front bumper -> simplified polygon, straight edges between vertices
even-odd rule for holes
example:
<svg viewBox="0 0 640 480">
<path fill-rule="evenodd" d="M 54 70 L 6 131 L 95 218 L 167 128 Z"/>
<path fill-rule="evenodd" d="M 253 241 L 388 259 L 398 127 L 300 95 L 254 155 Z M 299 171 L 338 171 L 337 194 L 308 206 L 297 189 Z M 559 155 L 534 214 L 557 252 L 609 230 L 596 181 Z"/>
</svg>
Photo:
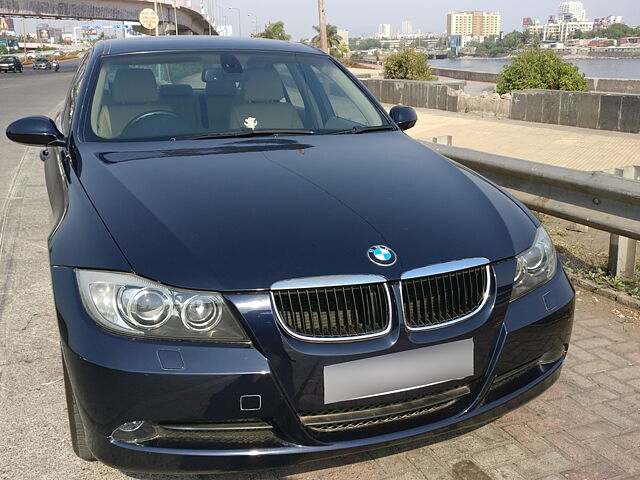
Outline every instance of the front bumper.
<svg viewBox="0 0 640 480">
<path fill-rule="evenodd" d="M 203 472 L 252 469 L 306 461 L 381 447 L 422 437 L 428 442 L 441 433 L 464 430 L 483 424 L 525 403 L 544 391 L 558 379 L 569 341 L 574 310 L 574 292 L 561 267 L 554 279 L 538 290 L 508 305 L 486 369 L 465 404 L 449 415 L 399 429 L 392 424 L 372 435 L 333 437 L 329 441 L 312 435 L 302 422 L 294 405 L 297 400 L 287 393 L 287 384 L 278 373 L 280 358 L 270 358 L 260 346 L 229 346 L 188 342 L 181 343 L 130 339 L 110 334 L 98 328 L 85 314 L 75 286 L 75 277 L 71 269 L 53 267 L 52 274 L 65 362 L 85 427 L 88 446 L 96 458 L 109 465 L 127 471 L 160 472 Z M 225 442 L 195 436 L 182 442 L 178 440 L 131 443 L 113 440 L 111 434 L 120 425 L 135 420 L 148 420 L 164 425 L 195 425 L 258 420 L 271 426 L 271 439 L 256 441 L 250 437 Z M 245 312 L 249 305 L 260 303 L 261 294 L 237 294 L 229 297 L 246 321 L 251 315 Z M 261 398 L 259 409 L 243 409 L 242 397 Z M 272 322 L 263 311 L 248 322 Z"/>
</svg>

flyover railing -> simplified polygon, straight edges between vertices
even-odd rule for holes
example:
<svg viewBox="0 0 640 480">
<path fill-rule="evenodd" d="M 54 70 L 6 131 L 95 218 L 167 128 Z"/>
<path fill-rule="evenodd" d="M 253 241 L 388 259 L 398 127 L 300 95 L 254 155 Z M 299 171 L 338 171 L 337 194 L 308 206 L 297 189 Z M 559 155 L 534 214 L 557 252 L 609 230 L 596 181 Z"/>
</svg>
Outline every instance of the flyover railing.
<svg viewBox="0 0 640 480">
<path fill-rule="evenodd" d="M 610 271 L 614 263 L 616 267 L 612 273 L 624 277 L 634 274 L 636 240 L 640 240 L 640 181 L 602 172 L 588 172 L 486 153 L 448 145 L 422 142 L 438 153 L 479 173 L 504 188 L 531 209 L 536 211 L 608 232 L 614 235 L 611 240 L 610 257 L 615 254 L 616 258 L 610 258 Z"/>
</svg>

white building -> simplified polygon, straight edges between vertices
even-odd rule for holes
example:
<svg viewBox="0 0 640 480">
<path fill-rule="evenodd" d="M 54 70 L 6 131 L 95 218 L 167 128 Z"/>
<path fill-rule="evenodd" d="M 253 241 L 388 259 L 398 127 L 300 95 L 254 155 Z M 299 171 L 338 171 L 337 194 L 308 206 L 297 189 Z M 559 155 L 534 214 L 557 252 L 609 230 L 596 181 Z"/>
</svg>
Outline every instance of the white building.
<svg viewBox="0 0 640 480">
<path fill-rule="evenodd" d="M 387 39 L 392 37 L 391 24 L 379 24 L 378 31 L 376 35 L 375 34 L 376 38 L 387 38 Z"/>
<path fill-rule="evenodd" d="M 586 11 L 584 5 L 581 1 L 566 1 L 559 4 L 558 15 L 558 22 L 567 21 L 585 21 L 587 17 L 586 16 Z"/>
<path fill-rule="evenodd" d="M 349 31 L 345 29 L 338 28 L 337 31 L 338 37 L 339 35 L 342 39 L 342 43 L 349 45 Z"/>
<path fill-rule="evenodd" d="M 607 17 L 599 18 L 594 19 L 594 29 L 597 30 L 605 29 L 615 24 L 619 24 L 623 22 L 622 16 L 616 16 L 612 15 Z"/>
<path fill-rule="evenodd" d="M 402 22 L 401 27 L 401 34 L 404 35 L 409 35 L 413 33 L 413 26 L 411 21 L 406 20 Z"/>
<path fill-rule="evenodd" d="M 549 23 L 544 26 L 543 33 L 543 41 L 548 42 L 558 42 L 563 43 L 572 38 L 573 35 L 576 30 L 580 30 L 584 32 L 593 30 L 594 22 L 585 21 L 575 22 L 565 22 Z"/>
</svg>

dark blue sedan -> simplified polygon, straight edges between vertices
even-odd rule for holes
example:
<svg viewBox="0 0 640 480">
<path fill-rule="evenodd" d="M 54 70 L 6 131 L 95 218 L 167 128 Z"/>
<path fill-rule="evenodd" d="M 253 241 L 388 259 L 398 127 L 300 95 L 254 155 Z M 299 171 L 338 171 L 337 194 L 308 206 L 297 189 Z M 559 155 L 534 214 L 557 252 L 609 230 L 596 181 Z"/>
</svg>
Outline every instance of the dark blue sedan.
<svg viewBox="0 0 640 480">
<path fill-rule="evenodd" d="M 417 122 L 413 109 L 399 106 L 386 113 L 368 91 L 334 59 L 311 47 L 288 42 L 195 37 L 100 41 L 81 61 L 57 124 L 45 117 L 26 117 L 8 126 L 7 136 L 17 142 L 48 147 L 42 154 L 53 220 L 49 243 L 52 283 L 60 332 L 72 445 L 77 455 L 129 471 L 200 472 L 263 467 L 349 453 L 449 431 L 463 431 L 489 421 L 537 396 L 557 380 L 569 345 L 575 295 L 546 232 L 525 207 L 479 175 L 440 156 L 402 133 Z"/>
</svg>

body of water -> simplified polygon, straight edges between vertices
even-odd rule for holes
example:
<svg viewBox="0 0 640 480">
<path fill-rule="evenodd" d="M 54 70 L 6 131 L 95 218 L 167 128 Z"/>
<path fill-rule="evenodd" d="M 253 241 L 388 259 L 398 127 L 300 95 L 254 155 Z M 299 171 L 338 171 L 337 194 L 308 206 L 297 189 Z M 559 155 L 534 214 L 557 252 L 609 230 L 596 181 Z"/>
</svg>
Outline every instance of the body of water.
<svg viewBox="0 0 640 480">
<path fill-rule="evenodd" d="M 566 59 L 580 68 L 578 69 L 588 77 L 597 78 L 619 78 L 640 79 L 640 58 L 614 59 L 610 58 L 604 59 L 588 58 L 590 59 Z M 501 71 L 503 66 L 510 63 L 510 59 L 491 59 L 462 57 L 454 59 L 429 60 L 429 64 L 435 67 L 488 72 L 497 73 Z"/>
</svg>

